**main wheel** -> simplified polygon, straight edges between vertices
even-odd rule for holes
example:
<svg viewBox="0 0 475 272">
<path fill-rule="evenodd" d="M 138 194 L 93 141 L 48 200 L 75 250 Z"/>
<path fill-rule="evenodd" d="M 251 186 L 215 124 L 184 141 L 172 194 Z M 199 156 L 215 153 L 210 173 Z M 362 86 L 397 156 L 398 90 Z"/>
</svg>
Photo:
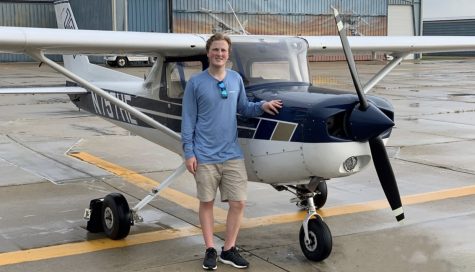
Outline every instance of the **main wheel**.
<svg viewBox="0 0 475 272">
<path fill-rule="evenodd" d="M 122 68 L 128 65 L 128 62 L 127 58 L 123 57 L 117 57 L 116 60 L 116 65 L 121 68 Z"/>
<path fill-rule="evenodd" d="M 303 226 L 301 227 L 299 235 L 300 246 L 302 251 L 306 258 L 312 261 L 322 261 L 328 257 L 332 250 L 332 238 L 330 230 L 326 224 L 320 217 L 309 220 L 308 225 L 308 229 L 310 242 L 305 244 L 305 234 Z"/>
<path fill-rule="evenodd" d="M 126 237 L 129 233 L 131 224 L 130 211 L 128 204 L 124 196 L 118 193 L 111 193 L 104 198 L 102 209 L 102 223 L 105 234 L 110 238 L 114 240 L 118 240 Z"/>
</svg>

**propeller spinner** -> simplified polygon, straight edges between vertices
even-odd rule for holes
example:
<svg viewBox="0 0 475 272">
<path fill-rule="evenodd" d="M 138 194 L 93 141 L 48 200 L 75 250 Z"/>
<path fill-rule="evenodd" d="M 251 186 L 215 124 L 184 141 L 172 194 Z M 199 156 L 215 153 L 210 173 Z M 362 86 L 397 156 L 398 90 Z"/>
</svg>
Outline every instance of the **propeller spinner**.
<svg viewBox="0 0 475 272">
<path fill-rule="evenodd" d="M 400 221 L 404 219 L 404 213 L 396 181 L 381 135 L 385 131 L 394 125 L 390 119 L 385 116 L 379 109 L 367 101 L 363 91 L 357 71 L 355 63 L 341 18 L 337 9 L 332 7 L 345 56 L 348 64 L 353 82 L 360 102 L 358 108 L 355 108 L 350 119 L 357 120 L 362 120 L 366 119 L 379 121 L 373 123 L 373 125 L 377 123 L 380 126 L 371 129 L 372 133 L 364 133 L 364 135 L 360 135 L 356 132 L 353 132 L 353 137 L 361 141 L 368 140 L 372 155 L 373 162 L 379 179 L 384 192 L 397 220 Z M 353 122 L 350 120 L 350 132 L 352 127 Z M 371 124 L 371 122 L 361 121 L 364 123 Z"/>
</svg>

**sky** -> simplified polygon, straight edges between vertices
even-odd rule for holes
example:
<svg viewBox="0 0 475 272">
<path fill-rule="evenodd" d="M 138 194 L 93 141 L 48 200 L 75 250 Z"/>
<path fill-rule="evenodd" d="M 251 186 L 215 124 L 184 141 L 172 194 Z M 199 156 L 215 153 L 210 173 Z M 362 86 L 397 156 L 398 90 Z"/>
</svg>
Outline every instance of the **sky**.
<svg viewBox="0 0 475 272">
<path fill-rule="evenodd" d="M 471 19 L 475 19 L 475 1 L 471 0 L 423 0 L 423 20 L 451 19 L 465 19 L 469 18 Z"/>
</svg>

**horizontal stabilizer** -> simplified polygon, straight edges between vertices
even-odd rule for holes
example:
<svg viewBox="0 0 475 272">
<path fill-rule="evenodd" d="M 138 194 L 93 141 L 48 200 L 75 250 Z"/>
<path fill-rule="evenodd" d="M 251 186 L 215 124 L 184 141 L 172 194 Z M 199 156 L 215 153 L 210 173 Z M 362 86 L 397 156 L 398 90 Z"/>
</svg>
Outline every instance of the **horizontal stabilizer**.
<svg viewBox="0 0 475 272">
<path fill-rule="evenodd" d="M 7 88 L 0 88 L 0 94 L 80 94 L 87 93 L 87 89 L 80 87 L 69 87 L 63 86 L 65 87 L 29 87 Z"/>
</svg>

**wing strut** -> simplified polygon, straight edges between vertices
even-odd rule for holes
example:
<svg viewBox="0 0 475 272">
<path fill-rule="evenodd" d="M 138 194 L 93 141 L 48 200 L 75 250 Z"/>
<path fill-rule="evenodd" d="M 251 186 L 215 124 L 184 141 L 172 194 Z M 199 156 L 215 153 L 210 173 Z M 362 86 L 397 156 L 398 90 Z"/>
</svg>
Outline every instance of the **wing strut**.
<svg viewBox="0 0 475 272">
<path fill-rule="evenodd" d="M 139 209 L 140 210 L 148 204 L 157 196 L 158 196 L 161 191 L 166 188 L 178 177 L 186 171 L 186 166 L 184 161 L 175 171 L 156 187 L 152 189 L 152 191 L 138 203 L 131 209 L 132 214 L 134 222 L 142 222 L 143 220 L 138 214 Z"/>
<path fill-rule="evenodd" d="M 28 54 L 39 61 L 45 63 L 53 69 L 76 82 L 82 86 L 90 90 L 100 96 L 108 100 L 115 105 L 129 112 L 135 117 L 146 123 L 165 135 L 163 136 L 168 138 L 163 140 L 168 144 L 166 145 L 174 148 L 173 152 L 176 152 L 181 149 L 181 136 L 177 133 L 158 122 L 131 106 L 98 87 L 86 80 L 73 73 L 69 70 L 60 65 L 46 57 L 42 51 L 29 51 Z"/>
<path fill-rule="evenodd" d="M 366 83 L 362 91 L 366 94 L 370 90 L 378 83 L 398 65 L 405 57 L 409 55 L 409 53 L 405 53 L 398 56 L 395 56 L 393 60 L 392 60 L 387 64 L 376 74 Z"/>
</svg>

